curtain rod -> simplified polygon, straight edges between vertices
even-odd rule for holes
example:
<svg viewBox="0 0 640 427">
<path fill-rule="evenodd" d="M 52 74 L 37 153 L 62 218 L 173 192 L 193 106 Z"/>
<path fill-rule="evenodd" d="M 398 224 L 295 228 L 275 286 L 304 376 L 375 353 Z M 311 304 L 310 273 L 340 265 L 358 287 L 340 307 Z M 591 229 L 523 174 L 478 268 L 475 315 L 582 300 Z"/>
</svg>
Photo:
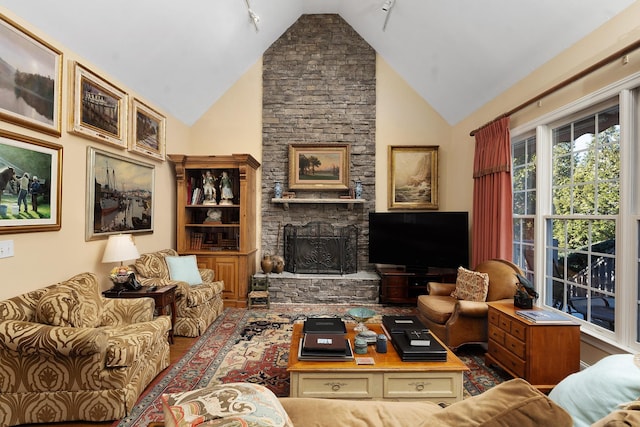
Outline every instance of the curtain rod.
<svg viewBox="0 0 640 427">
<path fill-rule="evenodd" d="M 640 40 L 638 40 L 621 49 L 572 76 L 559 83 L 510 110 L 505 113 L 486 123 L 480 127 L 470 132 L 470 136 L 474 136 L 478 131 L 491 124 L 505 117 L 508 117 L 530 105 L 576 81 L 584 77 L 598 69 L 608 64 L 621 57 L 623 57 L 633 51 L 640 48 Z"/>
</svg>

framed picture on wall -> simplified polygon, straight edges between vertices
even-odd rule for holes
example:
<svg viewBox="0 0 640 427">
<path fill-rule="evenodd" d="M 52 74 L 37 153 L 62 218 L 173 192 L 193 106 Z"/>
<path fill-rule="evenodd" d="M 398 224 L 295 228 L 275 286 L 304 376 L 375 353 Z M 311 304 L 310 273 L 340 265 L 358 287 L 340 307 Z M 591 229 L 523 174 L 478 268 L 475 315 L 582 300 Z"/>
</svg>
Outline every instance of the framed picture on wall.
<svg viewBox="0 0 640 427">
<path fill-rule="evenodd" d="M 121 148 L 127 148 L 126 139 L 127 108 L 128 98 L 127 94 L 121 90 L 77 63 L 73 63 L 74 75 L 74 84 L 72 102 L 73 119 L 71 132 L 94 140 Z"/>
<path fill-rule="evenodd" d="M 154 184 L 154 174 L 155 170 L 153 165 L 100 150 L 88 146 L 87 178 L 86 241 L 93 240 L 110 235 L 124 232 L 129 233 L 144 233 L 153 231 Z"/>
<path fill-rule="evenodd" d="M 289 149 L 289 189 L 338 190 L 348 189 L 349 180 L 350 148 L 349 144 L 290 144 Z"/>
<path fill-rule="evenodd" d="M 56 136 L 61 136 L 61 117 L 62 53 L 52 46 L 0 14 L 0 58 L 2 62 L 0 74 L 0 119 L 22 126 L 40 131 Z"/>
<path fill-rule="evenodd" d="M 438 146 L 389 146 L 388 153 L 388 209 L 438 209 Z"/>
<path fill-rule="evenodd" d="M 166 118 L 155 110 L 133 97 L 131 108 L 131 135 L 129 143 L 129 150 L 158 160 L 165 161 L 165 126 Z"/>
<path fill-rule="evenodd" d="M 0 130 L 0 234 L 43 231 L 58 231 L 61 227 L 61 212 L 62 146 L 9 132 Z"/>
</svg>

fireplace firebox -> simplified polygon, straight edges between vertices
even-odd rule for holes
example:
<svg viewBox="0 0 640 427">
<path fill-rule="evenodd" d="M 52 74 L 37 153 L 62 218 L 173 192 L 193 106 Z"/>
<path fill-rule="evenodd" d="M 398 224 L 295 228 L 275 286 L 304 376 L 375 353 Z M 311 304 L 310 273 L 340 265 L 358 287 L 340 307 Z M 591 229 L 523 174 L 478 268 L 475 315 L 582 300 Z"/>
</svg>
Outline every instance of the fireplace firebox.
<svg viewBox="0 0 640 427">
<path fill-rule="evenodd" d="M 285 270 L 292 273 L 311 274 L 349 274 L 357 272 L 357 241 L 358 231 L 356 225 L 338 226 L 324 222 L 311 222 L 305 225 L 295 225 L 289 224 L 284 227 L 284 242 Z"/>
</svg>

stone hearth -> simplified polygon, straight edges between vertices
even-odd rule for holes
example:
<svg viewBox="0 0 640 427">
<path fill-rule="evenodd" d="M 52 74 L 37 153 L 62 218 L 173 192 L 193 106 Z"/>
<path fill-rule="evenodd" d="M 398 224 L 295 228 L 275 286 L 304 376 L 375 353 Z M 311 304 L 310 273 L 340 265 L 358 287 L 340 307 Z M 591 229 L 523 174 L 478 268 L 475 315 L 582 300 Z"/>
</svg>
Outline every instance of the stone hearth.
<svg viewBox="0 0 640 427">
<path fill-rule="evenodd" d="M 297 274 L 286 272 L 278 274 L 272 274 L 257 273 L 254 277 L 263 278 L 269 276 L 269 294 L 271 303 L 348 304 L 377 304 L 379 300 L 380 277 L 374 272 L 363 272 L 342 275 L 328 274 Z"/>
</svg>

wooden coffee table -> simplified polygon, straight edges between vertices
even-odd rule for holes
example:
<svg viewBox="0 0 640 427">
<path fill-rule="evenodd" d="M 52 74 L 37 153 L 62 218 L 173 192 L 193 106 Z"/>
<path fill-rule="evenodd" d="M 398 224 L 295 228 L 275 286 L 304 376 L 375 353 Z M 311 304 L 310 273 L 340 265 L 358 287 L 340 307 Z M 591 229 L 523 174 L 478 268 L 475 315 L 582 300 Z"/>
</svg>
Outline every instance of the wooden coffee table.
<svg viewBox="0 0 640 427">
<path fill-rule="evenodd" d="M 387 353 L 377 353 L 374 345 L 369 345 L 367 354 L 354 354 L 355 358 L 365 357 L 374 358 L 375 365 L 358 365 L 355 361 L 298 361 L 298 354 L 303 324 L 294 324 L 287 371 L 290 375 L 290 397 L 302 397 L 389 400 L 405 401 L 409 400 L 429 400 L 438 403 L 452 403 L 463 399 L 463 372 L 469 369 L 454 353 L 447 349 L 447 362 L 403 362 L 389 341 Z M 355 337 L 354 324 L 347 324 L 347 335 L 352 345 Z M 368 324 L 368 328 L 379 334 L 383 332 L 380 324 Z"/>
</svg>

